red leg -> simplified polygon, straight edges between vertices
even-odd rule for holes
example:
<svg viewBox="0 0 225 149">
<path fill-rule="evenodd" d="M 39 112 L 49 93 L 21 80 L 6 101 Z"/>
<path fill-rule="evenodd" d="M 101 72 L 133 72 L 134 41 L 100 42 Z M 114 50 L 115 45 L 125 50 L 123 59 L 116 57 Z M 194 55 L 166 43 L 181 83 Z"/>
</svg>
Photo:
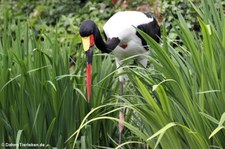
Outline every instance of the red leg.
<svg viewBox="0 0 225 149">
<path fill-rule="evenodd" d="M 119 114 L 119 121 L 120 119 L 119 126 L 119 144 L 121 144 L 122 140 L 122 132 L 124 128 L 124 126 L 121 122 L 125 121 L 124 120 L 124 111 L 122 108 Z M 122 97 L 123 93 L 123 83 L 121 80 L 120 85 L 120 94 Z"/>
</svg>

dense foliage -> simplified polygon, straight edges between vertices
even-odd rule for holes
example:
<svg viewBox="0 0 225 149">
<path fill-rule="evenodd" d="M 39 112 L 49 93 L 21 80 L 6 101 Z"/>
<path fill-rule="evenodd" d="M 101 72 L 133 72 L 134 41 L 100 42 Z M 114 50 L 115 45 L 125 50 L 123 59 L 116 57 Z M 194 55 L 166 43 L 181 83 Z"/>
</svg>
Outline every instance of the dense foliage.
<svg viewBox="0 0 225 149">
<path fill-rule="evenodd" d="M 93 94 L 90 105 L 87 104 L 85 85 L 85 59 L 78 31 L 80 23 L 86 18 L 93 19 L 101 26 L 114 12 L 126 9 L 135 9 L 141 5 L 150 9 L 154 3 L 160 1 L 148 1 L 149 5 L 144 4 L 140 1 L 130 1 L 129 6 L 122 4 L 113 4 L 111 0 L 102 2 L 96 1 L 65 0 L 59 1 L 55 0 L 49 1 L 29 1 L 25 0 L 13 1 L 1 1 L 0 10 L 0 37 L 0 140 L 3 149 L 19 143 L 41 144 L 48 148 L 147 148 L 224 148 L 225 129 L 224 125 L 225 117 L 225 64 L 225 26 L 224 3 L 219 0 L 183 1 L 162 1 L 161 7 L 156 9 L 156 16 L 160 21 L 163 37 L 160 45 L 155 42 L 148 36 L 140 32 L 152 49 L 152 53 L 149 57 L 149 65 L 146 70 L 141 66 L 128 65 L 124 67 L 129 78 L 124 95 L 120 97 L 117 71 L 114 62 L 114 57 L 109 54 L 100 54 L 96 50 L 93 62 Z M 118 145 L 118 112 L 125 107 L 126 111 L 124 124 L 126 128 L 123 133 L 122 144 Z"/>
</svg>

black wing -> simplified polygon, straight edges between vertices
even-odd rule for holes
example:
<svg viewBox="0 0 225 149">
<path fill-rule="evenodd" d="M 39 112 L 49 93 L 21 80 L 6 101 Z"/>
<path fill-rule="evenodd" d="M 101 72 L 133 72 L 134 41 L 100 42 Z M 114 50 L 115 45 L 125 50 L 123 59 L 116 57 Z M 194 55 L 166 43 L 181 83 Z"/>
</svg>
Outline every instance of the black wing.
<svg viewBox="0 0 225 149">
<path fill-rule="evenodd" d="M 159 43 L 160 41 L 161 34 L 160 31 L 160 27 L 157 22 L 155 18 L 153 18 L 153 21 L 149 23 L 145 24 L 138 25 L 137 28 L 143 31 L 153 38 L 155 41 Z M 147 46 L 146 46 L 147 44 L 143 37 L 137 32 L 138 33 L 136 33 L 139 38 L 141 39 L 143 47 L 144 45 L 147 50 L 148 50 Z M 150 15 L 146 14 L 147 17 L 151 17 Z"/>
</svg>

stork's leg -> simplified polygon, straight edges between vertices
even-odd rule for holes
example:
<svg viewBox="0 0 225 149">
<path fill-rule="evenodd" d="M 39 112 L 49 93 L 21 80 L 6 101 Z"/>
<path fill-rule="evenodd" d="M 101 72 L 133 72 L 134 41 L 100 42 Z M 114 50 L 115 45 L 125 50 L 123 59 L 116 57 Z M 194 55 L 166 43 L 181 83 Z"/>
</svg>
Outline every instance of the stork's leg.
<svg viewBox="0 0 225 149">
<path fill-rule="evenodd" d="M 119 140 L 118 144 L 121 144 L 122 140 L 122 132 L 124 128 L 124 126 L 121 122 L 125 121 L 124 120 L 124 111 L 122 108 L 119 113 Z M 125 81 L 125 77 L 127 76 L 122 75 L 120 77 L 119 75 L 120 87 L 120 94 L 122 97 L 123 93 L 123 82 Z M 123 72 L 123 68 L 120 67 L 121 63 L 119 59 L 116 58 L 116 63 L 118 70 L 118 72 L 119 74 Z"/>
<path fill-rule="evenodd" d="M 120 96 L 124 95 L 123 94 L 123 83 L 124 82 L 120 81 Z"/>
<path fill-rule="evenodd" d="M 125 81 L 126 77 L 126 75 L 121 75 L 119 76 L 120 86 L 120 95 L 123 95 L 123 82 Z M 116 58 L 116 65 L 118 69 L 118 73 L 121 74 L 123 72 L 123 68 L 119 67 L 121 66 L 121 62 L 120 59 Z"/>
<path fill-rule="evenodd" d="M 122 140 L 122 132 L 124 128 L 124 126 L 121 122 L 125 121 L 124 120 L 124 109 L 121 109 L 119 113 L 119 121 L 120 119 L 119 126 L 119 140 L 118 144 L 121 144 Z M 123 81 L 120 81 L 120 96 L 124 95 L 123 94 Z"/>
</svg>

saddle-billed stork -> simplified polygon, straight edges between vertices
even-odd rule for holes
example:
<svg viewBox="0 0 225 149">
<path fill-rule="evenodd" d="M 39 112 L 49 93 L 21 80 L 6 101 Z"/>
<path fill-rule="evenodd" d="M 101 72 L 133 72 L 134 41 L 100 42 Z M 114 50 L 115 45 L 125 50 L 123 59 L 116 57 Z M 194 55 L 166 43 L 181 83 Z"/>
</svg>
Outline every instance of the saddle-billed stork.
<svg viewBox="0 0 225 149">
<path fill-rule="evenodd" d="M 139 61 L 145 68 L 147 64 L 147 57 L 144 55 L 148 55 L 149 48 L 142 36 L 137 32 L 137 28 L 143 31 L 153 38 L 155 41 L 159 42 L 160 38 L 160 28 L 155 18 L 147 14 L 141 12 L 135 11 L 124 11 L 122 12 L 118 12 L 111 17 L 105 24 L 103 28 L 104 33 L 106 36 L 106 41 L 105 43 L 96 24 L 91 20 L 86 20 L 81 24 L 80 29 L 80 35 L 82 39 L 84 51 L 86 52 L 87 61 L 86 72 L 86 77 L 87 93 L 88 103 L 90 100 L 91 95 L 92 69 L 92 61 L 94 45 L 100 50 L 104 53 L 111 53 L 115 56 L 116 60 L 116 65 L 120 74 L 124 70 L 120 66 L 122 60 L 131 56 L 138 55 L 135 59 Z M 120 86 L 120 94 L 123 94 L 123 83 L 125 78 L 123 74 L 119 76 Z M 120 113 L 120 120 L 123 120 L 123 115 L 124 114 Z M 120 135 L 124 127 L 120 125 Z"/>
</svg>

